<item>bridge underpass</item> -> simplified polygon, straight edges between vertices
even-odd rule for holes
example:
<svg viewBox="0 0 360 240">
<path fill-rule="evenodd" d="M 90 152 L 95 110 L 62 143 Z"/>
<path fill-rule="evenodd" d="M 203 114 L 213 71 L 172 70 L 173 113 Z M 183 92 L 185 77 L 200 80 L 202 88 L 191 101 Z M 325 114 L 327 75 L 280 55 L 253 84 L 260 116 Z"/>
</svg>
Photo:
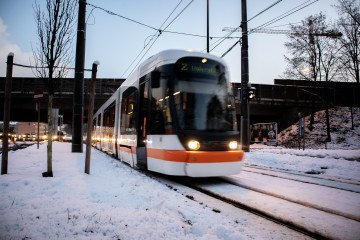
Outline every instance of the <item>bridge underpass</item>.
<svg viewBox="0 0 360 240">
<path fill-rule="evenodd" d="M 305 116 L 311 113 L 312 99 L 314 97 L 316 110 L 325 109 L 326 89 L 325 82 L 315 84 L 311 81 L 289 80 L 276 80 L 274 85 L 253 84 L 252 86 L 256 88 L 256 97 L 250 101 L 250 123 L 278 122 L 278 131 L 280 131 L 298 121 L 298 112 Z M 10 117 L 11 121 L 27 122 L 37 122 L 37 112 L 35 108 L 34 95 L 34 91 L 39 88 L 44 90 L 44 98 L 41 107 L 41 122 L 47 122 L 47 79 L 31 78 L 13 78 L 12 85 L 11 108 Z M 360 84 L 353 83 L 331 82 L 327 85 L 329 92 L 329 106 L 335 106 L 360 107 Z M 63 79 L 57 79 L 55 84 L 54 107 L 59 109 L 59 115 L 62 115 L 64 123 L 71 124 L 72 118 L 74 78 L 65 78 Z M 95 110 L 99 108 L 113 93 L 125 79 L 108 79 L 98 78 L 96 82 L 96 91 Z M 5 78 L 3 76 L 0 80 L 0 121 L 3 121 L 3 110 Z M 85 78 L 84 84 L 84 116 L 87 116 L 88 94 L 87 95 L 90 79 Z M 239 100 L 236 100 L 237 114 L 241 112 Z M 240 83 L 234 83 L 235 89 L 241 87 Z"/>
</svg>

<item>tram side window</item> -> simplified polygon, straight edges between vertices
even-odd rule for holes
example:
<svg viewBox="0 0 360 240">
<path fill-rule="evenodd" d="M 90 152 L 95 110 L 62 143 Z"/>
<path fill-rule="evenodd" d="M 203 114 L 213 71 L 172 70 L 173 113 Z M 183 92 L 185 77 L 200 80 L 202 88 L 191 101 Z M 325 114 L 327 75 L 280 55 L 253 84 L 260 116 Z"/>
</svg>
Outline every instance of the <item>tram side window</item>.
<svg viewBox="0 0 360 240">
<path fill-rule="evenodd" d="M 96 123 L 97 121 L 96 120 L 98 119 L 94 118 L 92 124 L 92 130 L 91 143 L 94 144 L 96 143 L 96 136 L 97 138 L 96 133 L 97 135 L 96 130 L 96 126 L 97 128 Z"/>
<path fill-rule="evenodd" d="M 135 123 L 135 114 L 134 116 L 135 108 L 136 96 L 135 92 L 134 92 L 128 96 L 126 96 L 126 91 L 123 95 L 123 98 L 121 104 L 121 111 L 120 130 L 121 134 L 133 134 L 136 132 Z"/>
<path fill-rule="evenodd" d="M 97 122 L 96 133 L 97 141 L 100 141 L 101 128 L 101 124 L 102 114 L 98 114 L 100 115 L 97 117 Z"/>
<path fill-rule="evenodd" d="M 115 103 L 112 103 L 108 108 L 104 110 L 104 125 L 103 123 L 104 129 L 104 137 L 110 140 L 110 142 L 113 138 L 114 134 L 115 114 Z"/>
<path fill-rule="evenodd" d="M 150 132 L 153 134 L 161 134 L 168 133 L 168 134 L 172 133 L 172 121 L 170 112 L 169 99 L 169 82 L 167 78 L 160 78 L 160 86 L 152 89 L 151 115 L 152 118 L 151 123 Z"/>
</svg>

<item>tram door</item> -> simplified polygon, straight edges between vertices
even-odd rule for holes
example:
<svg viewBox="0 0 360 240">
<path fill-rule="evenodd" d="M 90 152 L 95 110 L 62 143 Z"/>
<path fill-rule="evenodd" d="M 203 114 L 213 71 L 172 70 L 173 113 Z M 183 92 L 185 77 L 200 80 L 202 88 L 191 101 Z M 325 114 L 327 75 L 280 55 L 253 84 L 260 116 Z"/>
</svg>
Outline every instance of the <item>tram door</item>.
<svg viewBox="0 0 360 240">
<path fill-rule="evenodd" d="M 147 164 L 146 143 L 147 129 L 149 110 L 149 79 L 146 79 L 147 76 L 144 76 L 144 77 L 140 79 L 139 100 L 139 114 L 138 123 L 137 150 L 137 163 L 138 167 L 147 169 Z"/>
</svg>

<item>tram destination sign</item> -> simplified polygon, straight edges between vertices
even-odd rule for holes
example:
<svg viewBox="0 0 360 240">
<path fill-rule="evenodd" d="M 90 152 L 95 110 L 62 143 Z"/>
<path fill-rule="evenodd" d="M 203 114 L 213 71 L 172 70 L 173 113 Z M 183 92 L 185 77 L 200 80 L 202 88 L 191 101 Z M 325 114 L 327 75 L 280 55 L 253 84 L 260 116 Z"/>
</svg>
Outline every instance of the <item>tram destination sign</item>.
<svg viewBox="0 0 360 240">
<path fill-rule="evenodd" d="M 217 76 L 223 72 L 224 71 L 224 67 L 219 63 L 214 61 L 203 58 L 204 59 L 195 58 L 191 58 L 185 60 L 185 59 L 177 64 L 177 69 L 180 74 L 182 73 L 193 74 L 202 74 L 206 75 Z"/>
</svg>

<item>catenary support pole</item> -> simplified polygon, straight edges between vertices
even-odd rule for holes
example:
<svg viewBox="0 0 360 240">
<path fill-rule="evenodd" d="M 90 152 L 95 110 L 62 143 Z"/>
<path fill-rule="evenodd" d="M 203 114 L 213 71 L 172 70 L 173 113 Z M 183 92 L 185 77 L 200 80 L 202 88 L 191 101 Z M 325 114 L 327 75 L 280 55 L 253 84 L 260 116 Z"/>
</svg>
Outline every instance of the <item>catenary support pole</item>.
<svg viewBox="0 0 360 240">
<path fill-rule="evenodd" d="M 207 53 L 209 53 L 209 0 L 207 0 Z"/>
<path fill-rule="evenodd" d="M 6 79 L 5 86 L 4 107 L 3 131 L 2 152 L 2 156 L 1 173 L 2 175 L 7 174 L 8 170 L 8 139 L 9 127 L 10 117 L 11 99 L 12 77 L 13 65 L 14 53 L 11 52 L 8 54 L 7 61 Z"/>
<path fill-rule="evenodd" d="M 85 43 L 86 31 L 85 27 L 86 9 L 86 0 L 79 0 L 78 26 L 77 35 L 76 51 L 75 68 L 75 80 L 74 84 L 73 105 L 72 128 L 72 152 L 83 152 L 83 114 L 84 110 L 83 106 L 84 100 L 84 92 L 83 94 L 84 86 L 84 76 L 85 54 Z"/>
<path fill-rule="evenodd" d="M 249 122 L 250 124 L 249 115 L 249 109 L 248 100 L 247 95 L 249 79 L 249 72 L 248 49 L 248 41 L 247 18 L 247 11 L 246 0 L 242 0 L 242 20 L 241 24 L 242 28 L 242 36 L 241 59 L 241 81 L 242 89 L 241 87 L 242 95 L 241 93 L 242 98 L 241 105 L 242 120 L 241 139 L 242 149 L 245 151 L 249 151 L 250 146 L 249 131 Z"/>
<path fill-rule="evenodd" d="M 90 91 L 89 89 L 90 94 L 89 98 L 88 115 L 87 129 L 86 148 L 85 169 L 85 173 L 90 174 L 90 165 L 91 151 L 91 147 L 92 127 L 93 127 L 92 122 L 94 108 L 95 94 L 96 81 L 97 67 L 99 65 L 99 61 L 95 61 L 92 66 L 92 76 L 90 86 Z"/>
</svg>

